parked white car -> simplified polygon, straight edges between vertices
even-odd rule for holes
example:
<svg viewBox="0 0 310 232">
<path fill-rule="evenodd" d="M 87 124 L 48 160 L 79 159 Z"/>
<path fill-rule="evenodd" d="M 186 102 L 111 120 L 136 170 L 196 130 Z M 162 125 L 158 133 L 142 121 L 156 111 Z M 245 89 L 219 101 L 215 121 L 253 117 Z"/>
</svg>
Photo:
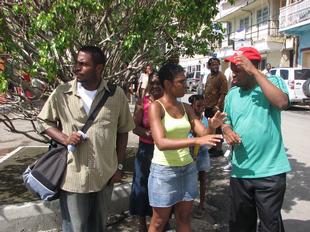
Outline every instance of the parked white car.
<svg viewBox="0 0 310 232">
<path fill-rule="evenodd" d="M 290 103 L 293 105 L 305 105 L 305 104 L 309 105 L 310 103 L 310 68 L 284 68 L 280 67 L 282 68 L 274 68 L 270 70 L 270 74 L 279 76 L 283 78 L 286 84 L 289 91 L 289 95 Z"/>
<path fill-rule="evenodd" d="M 202 80 L 203 76 L 199 73 L 201 72 L 190 72 L 192 73 L 187 73 L 186 78 L 187 76 L 187 80 L 186 85 L 187 83 L 187 89 L 188 87 L 189 91 L 197 90 L 197 89 L 202 82 Z"/>
</svg>

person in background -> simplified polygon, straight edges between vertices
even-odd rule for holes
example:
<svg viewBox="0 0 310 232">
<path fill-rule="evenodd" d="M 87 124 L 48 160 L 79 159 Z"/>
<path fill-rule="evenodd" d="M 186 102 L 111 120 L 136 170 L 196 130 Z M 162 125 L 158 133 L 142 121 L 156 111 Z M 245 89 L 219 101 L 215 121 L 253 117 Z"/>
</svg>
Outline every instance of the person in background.
<svg viewBox="0 0 310 232">
<path fill-rule="evenodd" d="M 198 195 L 197 170 L 189 151 L 189 146 L 202 145 L 214 145 L 223 137 L 220 135 L 211 135 L 215 130 L 216 127 L 220 126 L 225 118 L 225 114 L 220 112 L 216 113 L 209 123 L 209 127 L 205 128 L 190 106 L 181 102 L 177 101 L 177 97 L 183 97 L 187 90 L 184 70 L 180 65 L 174 64 L 164 64 L 158 72 L 160 82 L 164 92 L 163 96 L 159 99 L 151 104 L 149 111 L 149 116 L 151 131 L 155 145 L 154 154 L 151 165 L 148 186 L 150 204 L 153 208 L 153 214 L 149 228 L 149 232 L 162 231 L 169 218 L 173 207 L 176 220 L 177 231 L 191 231 L 190 221 L 193 201 Z M 192 130 L 198 137 L 192 138 L 188 138 L 188 133 Z"/>
<path fill-rule="evenodd" d="M 270 63 L 267 63 L 265 69 L 261 72 L 267 76 L 271 75 L 270 71 L 272 67 Z"/>
<path fill-rule="evenodd" d="M 129 89 L 129 90 L 131 97 L 130 102 L 131 100 L 131 104 L 135 104 L 138 99 L 138 94 L 137 96 L 138 89 L 138 85 L 139 85 L 138 81 L 138 77 L 135 75 L 134 75 L 131 80 L 129 84 L 130 84 Z"/>
<path fill-rule="evenodd" d="M 228 68 L 225 70 L 224 75 L 226 76 L 227 82 L 228 92 L 234 85 L 235 87 L 236 80 L 233 75 L 233 73 L 231 69 L 230 64 L 229 64 Z M 228 148 L 225 153 L 224 156 L 227 160 L 228 162 L 228 164 L 223 167 L 223 171 L 228 172 L 230 172 L 232 168 L 231 159 L 231 151 L 232 147 L 228 145 Z"/>
<path fill-rule="evenodd" d="M 148 112 L 149 107 L 152 102 L 158 99 L 163 95 L 163 91 L 156 73 L 152 73 L 149 79 L 148 84 L 144 98 L 139 100 L 136 104 L 134 114 L 135 129 L 132 131 L 139 136 L 139 145 L 135 160 L 135 167 L 133 179 L 132 184 L 132 189 L 130 197 L 130 205 L 129 210 L 131 215 L 137 215 L 139 218 L 139 232 L 147 232 L 146 216 L 152 216 L 152 209 L 149 204 L 148 191 L 147 187 L 149 174 L 150 170 L 151 161 L 153 157 L 154 143 L 151 132 L 149 119 Z"/>
<path fill-rule="evenodd" d="M 226 77 L 228 90 L 232 87 L 232 82 L 233 80 L 232 75 L 232 71 L 230 67 L 230 65 L 225 71 L 224 73 L 225 77 Z"/>
<path fill-rule="evenodd" d="M 149 77 L 149 75 L 153 72 L 151 64 L 147 64 L 145 68 L 141 74 L 139 79 L 139 83 L 137 91 L 137 96 L 140 96 L 138 97 L 142 98 L 144 97 L 146 88 L 148 83 Z"/>
<path fill-rule="evenodd" d="M 66 146 L 71 145 L 76 146 L 76 151 L 68 153 L 68 159 L 66 171 L 63 178 L 59 200 L 62 219 L 62 231 L 67 232 L 101 232 L 106 231 L 106 225 L 110 201 L 114 183 L 121 180 L 122 172 L 128 137 L 128 132 L 134 128 L 134 123 L 129 108 L 126 96 L 121 88 L 117 87 L 113 96 L 109 97 L 95 119 L 87 132 L 87 139 L 84 140 L 79 132 L 82 128 L 91 112 L 98 104 L 104 94 L 110 90 L 106 82 L 101 76 L 106 60 L 104 53 L 98 46 L 82 46 L 78 52 L 75 67 L 76 78 L 69 82 L 58 86 L 49 97 L 38 116 L 40 124 L 39 131 L 46 134 L 53 139 Z M 62 127 L 61 131 L 58 127 L 60 123 Z"/>
<path fill-rule="evenodd" d="M 205 209 L 204 205 L 205 203 L 206 196 L 207 176 L 207 172 L 209 172 L 211 167 L 209 154 L 208 153 L 208 147 L 206 146 L 196 146 L 190 148 L 193 159 L 196 160 L 196 165 L 198 173 L 198 179 L 200 183 L 200 188 L 199 186 L 200 191 L 199 193 L 200 199 L 198 208 L 193 217 L 200 218 L 203 216 Z M 200 120 L 203 125 L 207 128 L 208 126 L 208 119 L 203 116 L 204 108 L 204 97 L 201 95 L 194 95 L 190 96 L 189 101 L 196 115 Z M 195 137 L 195 133 L 191 132 L 189 136 L 190 137 Z"/>
<path fill-rule="evenodd" d="M 258 66 L 261 59 L 260 53 L 253 47 L 242 47 L 232 56 L 225 60 L 231 63 L 233 74 L 236 79 L 236 86 L 230 90 L 226 97 L 224 110 L 227 114 L 227 120 L 222 126 L 224 138 L 229 144 L 233 146 L 232 155 L 232 169 L 230 181 L 231 209 L 229 224 L 230 232 L 279 232 L 284 230 L 281 214 L 281 209 L 283 202 L 286 186 L 286 172 L 290 171 L 291 169 L 285 150 L 281 132 L 281 110 L 285 109 L 289 106 L 288 90 L 282 78 L 272 75 L 267 78 L 258 70 Z"/>
<path fill-rule="evenodd" d="M 220 70 L 219 72 L 220 60 L 217 58 L 210 58 L 208 61 L 208 67 L 211 72 L 208 76 L 207 81 L 205 87 L 205 116 L 207 118 L 212 118 L 217 111 L 223 111 L 224 100 L 227 93 L 227 81 L 225 76 Z M 222 145 L 222 141 L 218 143 L 214 147 L 209 150 L 210 156 L 214 157 L 223 155 Z M 219 127 L 215 133 L 221 133 L 221 129 Z"/>
</svg>

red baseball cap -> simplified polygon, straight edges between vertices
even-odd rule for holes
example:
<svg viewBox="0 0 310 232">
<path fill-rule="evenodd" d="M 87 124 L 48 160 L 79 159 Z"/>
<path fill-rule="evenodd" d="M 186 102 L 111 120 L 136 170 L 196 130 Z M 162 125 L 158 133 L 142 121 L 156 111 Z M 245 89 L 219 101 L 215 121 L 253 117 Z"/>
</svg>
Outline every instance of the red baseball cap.
<svg viewBox="0 0 310 232">
<path fill-rule="evenodd" d="M 241 55 L 241 54 L 246 57 L 250 60 L 254 60 L 261 61 L 261 59 L 262 59 L 260 54 L 255 48 L 251 47 L 242 47 L 236 51 L 235 52 L 233 55 L 225 59 L 226 62 L 230 62 L 235 64 L 236 63 L 235 58 L 237 55 Z"/>
</svg>

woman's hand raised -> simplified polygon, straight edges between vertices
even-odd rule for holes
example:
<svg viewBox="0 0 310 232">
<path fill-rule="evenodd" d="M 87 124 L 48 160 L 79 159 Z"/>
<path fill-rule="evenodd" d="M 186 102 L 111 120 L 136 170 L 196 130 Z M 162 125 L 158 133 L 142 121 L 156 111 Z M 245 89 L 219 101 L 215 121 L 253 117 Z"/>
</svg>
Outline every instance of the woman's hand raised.
<svg viewBox="0 0 310 232">
<path fill-rule="evenodd" d="M 218 110 L 212 118 L 208 118 L 208 127 L 212 128 L 214 129 L 219 127 L 223 124 L 226 119 L 227 114 L 225 113 L 223 113 L 219 111 Z"/>
</svg>

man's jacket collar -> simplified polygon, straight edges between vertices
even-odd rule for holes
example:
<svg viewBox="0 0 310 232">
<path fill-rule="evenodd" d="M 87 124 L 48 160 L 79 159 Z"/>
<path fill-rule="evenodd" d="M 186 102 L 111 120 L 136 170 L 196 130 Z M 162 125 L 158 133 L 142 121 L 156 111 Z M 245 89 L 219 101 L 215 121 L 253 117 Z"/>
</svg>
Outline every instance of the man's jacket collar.
<svg viewBox="0 0 310 232">
<path fill-rule="evenodd" d="M 68 81 L 69 87 L 69 88 L 66 92 L 65 90 L 65 94 L 69 93 L 73 93 L 75 96 L 79 96 L 78 92 L 77 91 L 77 84 L 78 82 L 76 78 L 75 79 L 69 82 Z M 97 89 L 97 94 L 103 91 L 111 91 L 108 88 L 107 81 L 102 78 L 100 83 Z"/>
</svg>

